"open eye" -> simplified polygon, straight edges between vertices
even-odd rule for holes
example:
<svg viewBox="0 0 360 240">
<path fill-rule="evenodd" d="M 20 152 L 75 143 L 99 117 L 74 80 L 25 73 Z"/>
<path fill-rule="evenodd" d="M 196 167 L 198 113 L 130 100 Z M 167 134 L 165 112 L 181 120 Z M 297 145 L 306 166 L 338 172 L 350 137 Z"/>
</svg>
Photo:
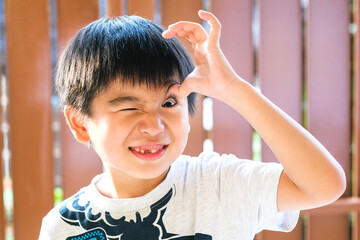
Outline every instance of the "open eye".
<svg viewBox="0 0 360 240">
<path fill-rule="evenodd" d="M 166 101 L 162 106 L 166 108 L 169 108 L 175 106 L 177 104 L 177 100 L 174 98 L 172 97 L 166 100 Z"/>
</svg>

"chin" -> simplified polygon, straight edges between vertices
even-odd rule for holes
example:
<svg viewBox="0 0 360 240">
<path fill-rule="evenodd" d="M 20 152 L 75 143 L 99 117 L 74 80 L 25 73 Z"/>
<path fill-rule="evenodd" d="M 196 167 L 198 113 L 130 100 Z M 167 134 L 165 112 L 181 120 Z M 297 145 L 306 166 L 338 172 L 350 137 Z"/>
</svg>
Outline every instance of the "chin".
<svg viewBox="0 0 360 240">
<path fill-rule="evenodd" d="M 166 167 L 168 168 L 156 169 L 150 169 L 148 168 L 143 171 L 137 172 L 136 176 L 137 176 L 138 179 L 149 180 L 151 180 L 159 178 L 165 178 L 168 171 L 170 167 Z"/>
</svg>

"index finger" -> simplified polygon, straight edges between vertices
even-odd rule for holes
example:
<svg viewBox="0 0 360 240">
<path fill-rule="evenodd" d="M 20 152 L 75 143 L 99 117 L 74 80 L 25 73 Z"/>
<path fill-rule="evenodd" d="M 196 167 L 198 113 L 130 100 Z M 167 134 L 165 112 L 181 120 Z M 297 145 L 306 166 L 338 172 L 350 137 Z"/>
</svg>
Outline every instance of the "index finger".
<svg viewBox="0 0 360 240">
<path fill-rule="evenodd" d="M 176 36 L 192 39 L 196 42 L 200 42 L 205 41 L 208 37 L 208 36 L 205 30 L 200 24 L 192 22 L 185 21 L 181 21 L 176 23 L 175 23 L 168 26 L 168 29 L 163 32 L 163 37 L 166 38 L 170 38 Z"/>
<path fill-rule="evenodd" d="M 216 42 L 218 43 L 220 39 L 221 29 L 221 25 L 220 21 L 216 18 L 216 16 L 209 12 L 203 10 L 199 10 L 198 14 L 200 18 L 207 21 L 210 25 L 211 29 L 210 28 L 209 39 L 211 41 Z"/>
</svg>

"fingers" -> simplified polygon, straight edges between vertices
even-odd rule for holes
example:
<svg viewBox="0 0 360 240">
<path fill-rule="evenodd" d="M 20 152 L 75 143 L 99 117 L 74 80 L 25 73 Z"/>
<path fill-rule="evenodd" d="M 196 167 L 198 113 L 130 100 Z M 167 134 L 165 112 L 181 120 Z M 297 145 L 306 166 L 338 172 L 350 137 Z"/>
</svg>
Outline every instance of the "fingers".
<svg viewBox="0 0 360 240">
<path fill-rule="evenodd" d="M 205 30 L 200 24 L 186 21 L 181 21 L 174 24 L 169 25 L 168 29 L 163 32 L 163 38 L 171 38 L 175 36 L 187 38 L 186 39 L 193 44 L 201 42 L 207 40 L 208 36 Z M 209 41 L 218 43 L 220 38 L 221 25 L 219 21 L 212 13 L 203 10 L 199 10 L 198 14 L 201 19 L 208 21 L 211 28 L 209 35 Z"/>
<path fill-rule="evenodd" d="M 186 39 L 193 44 L 196 43 L 205 41 L 207 38 L 207 34 L 200 24 L 191 22 L 183 21 L 181 21 L 174 24 L 170 25 L 169 25 L 168 29 L 164 31 L 162 35 L 163 35 L 164 38 L 170 38 L 175 36 L 187 38 Z"/>
<path fill-rule="evenodd" d="M 221 24 L 217 18 L 211 13 L 203 10 L 199 10 L 198 14 L 200 18 L 207 21 L 211 27 L 209 35 L 209 40 L 213 42 L 219 42 L 220 38 L 221 30 Z"/>
</svg>

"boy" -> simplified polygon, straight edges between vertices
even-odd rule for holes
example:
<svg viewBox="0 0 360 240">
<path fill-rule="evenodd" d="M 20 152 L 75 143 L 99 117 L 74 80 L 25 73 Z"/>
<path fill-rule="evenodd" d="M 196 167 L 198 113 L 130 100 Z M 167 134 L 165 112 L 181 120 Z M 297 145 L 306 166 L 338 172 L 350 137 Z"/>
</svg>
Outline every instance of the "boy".
<svg viewBox="0 0 360 240">
<path fill-rule="evenodd" d="M 62 240 L 69 239 L 234 239 L 251 240 L 255 234 L 263 229 L 289 231 L 296 225 L 299 210 L 317 207 L 333 202 L 343 193 L 346 184 L 344 173 L 338 163 L 316 139 L 234 72 L 222 53 L 219 44 L 221 26 L 215 16 L 208 12 L 199 11 L 200 18 L 209 22 L 211 28 L 209 36 L 199 24 L 188 22 L 179 22 L 169 26 L 165 31 L 152 22 L 138 17 L 124 17 L 116 19 L 99 20 L 82 29 L 69 44 L 60 59 L 56 79 L 56 86 L 68 124 L 76 139 L 82 143 L 90 143 L 101 158 L 107 171 L 93 179 L 92 183 L 54 209 L 44 218 L 40 238 Z M 232 155 L 219 155 L 215 153 L 204 153 L 197 157 L 181 156 L 186 143 L 189 130 L 188 113 L 194 110 L 194 92 L 219 99 L 233 108 L 246 118 L 268 144 L 281 163 L 256 163 L 252 161 L 238 159 Z M 183 37 L 193 44 L 195 67 L 184 49 L 174 36 Z"/>
</svg>

